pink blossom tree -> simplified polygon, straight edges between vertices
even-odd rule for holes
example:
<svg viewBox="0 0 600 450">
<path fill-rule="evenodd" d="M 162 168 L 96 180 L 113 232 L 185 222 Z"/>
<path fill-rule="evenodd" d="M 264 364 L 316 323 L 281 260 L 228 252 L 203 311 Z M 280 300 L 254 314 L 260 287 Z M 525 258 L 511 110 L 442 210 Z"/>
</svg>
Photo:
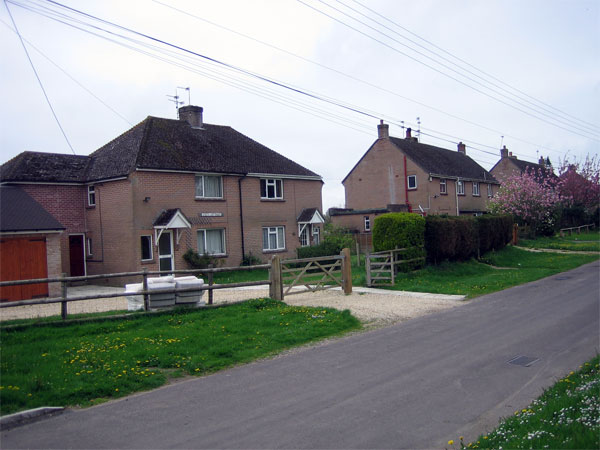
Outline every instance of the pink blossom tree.
<svg viewBox="0 0 600 450">
<path fill-rule="evenodd" d="M 552 175 L 537 173 L 531 169 L 520 174 L 514 174 L 503 179 L 499 191 L 489 203 L 490 212 L 513 215 L 518 223 L 522 225 L 528 225 L 534 233 L 551 234 L 560 215 L 561 197 L 559 187 L 561 180 Z"/>
<path fill-rule="evenodd" d="M 572 207 L 582 207 L 588 212 L 593 210 L 598 207 L 600 195 L 600 160 L 597 154 L 591 157 L 588 154 L 584 160 L 579 160 L 569 161 L 568 155 L 564 160 L 560 160 L 559 172 L 559 176 L 561 180 L 560 187 L 560 193 L 566 199 L 565 206 Z"/>
</svg>

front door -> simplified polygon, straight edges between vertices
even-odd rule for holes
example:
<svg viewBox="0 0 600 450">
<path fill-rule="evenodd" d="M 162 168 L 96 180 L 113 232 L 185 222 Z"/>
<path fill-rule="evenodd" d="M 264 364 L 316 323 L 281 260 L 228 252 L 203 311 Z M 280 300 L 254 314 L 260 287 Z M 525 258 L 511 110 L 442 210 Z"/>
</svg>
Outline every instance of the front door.
<svg viewBox="0 0 600 450">
<path fill-rule="evenodd" d="M 159 257 L 159 271 L 169 271 L 174 270 L 174 261 L 173 248 L 172 231 L 164 231 L 161 235 L 159 239 L 158 245 Z"/>
<path fill-rule="evenodd" d="M 84 240 L 84 235 L 69 235 L 69 245 L 70 267 L 70 276 L 85 276 L 85 263 Z"/>
</svg>

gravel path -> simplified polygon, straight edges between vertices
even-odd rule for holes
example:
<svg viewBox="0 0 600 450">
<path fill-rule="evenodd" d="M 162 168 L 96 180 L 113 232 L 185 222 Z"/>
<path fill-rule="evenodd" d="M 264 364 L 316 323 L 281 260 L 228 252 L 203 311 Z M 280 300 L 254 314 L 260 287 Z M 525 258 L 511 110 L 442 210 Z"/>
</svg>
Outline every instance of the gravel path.
<svg viewBox="0 0 600 450">
<path fill-rule="evenodd" d="M 285 302 L 292 305 L 331 307 L 342 310 L 348 309 L 365 324 L 371 326 L 381 326 L 407 320 L 434 312 L 462 305 L 463 296 L 417 293 L 355 287 L 352 294 L 345 296 L 339 288 L 324 291 L 295 294 L 286 297 Z M 0 320 L 5 320 L 60 315 L 60 303 L 50 305 L 35 305 L 0 309 Z M 127 301 L 125 297 L 74 302 L 69 304 L 69 314 L 97 312 L 127 309 Z M 254 298 L 268 297 L 268 288 L 260 286 L 255 288 L 222 289 L 214 291 L 214 304 L 232 303 Z M 122 288 L 95 286 L 83 286 L 69 289 L 69 296 L 96 293 L 123 292 Z M 203 298 L 207 300 L 207 293 Z"/>
</svg>

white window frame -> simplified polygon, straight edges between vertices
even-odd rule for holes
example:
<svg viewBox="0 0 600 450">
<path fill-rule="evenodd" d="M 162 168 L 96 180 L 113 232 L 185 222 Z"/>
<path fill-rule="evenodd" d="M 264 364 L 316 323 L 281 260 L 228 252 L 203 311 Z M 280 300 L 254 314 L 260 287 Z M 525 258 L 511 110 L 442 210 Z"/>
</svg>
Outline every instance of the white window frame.
<svg viewBox="0 0 600 450">
<path fill-rule="evenodd" d="M 140 253 L 141 261 L 153 261 L 153 239 L 151 234 L 149 235 L 141 235 L 140 238 Z M 148 259 L 143 259 L 142 238 L 145 237 L 149 238 L 149 248 L 150 258 Z"/>
<path fill-rule="evenodd" d="M 310 245 L 310 236 L 308 228 L 308 225 L 304 225 L 301 232 L 300 233 L 299 238 L 301 247 L 305 247 Z"/>
<path fill-rule="evenodd" d="M 444 195 L 447 194 L 447 183 L 446 179 L 440 179 L 440 194 Z"/>
<path fill-rule="evenodd" d="M 364 231 L 371 231 L 370 218 L 370 216 L 364 216 Z"/>
<path fill-rule="evenodd" d="M 263 252 L 278 251 L 285 250 L 285 226 L 273 226 L 271 227 L 262 227 L 263 239 Z M 276 238 L 276 248 L 270 248 L 270 238 L 273 234 Z M 279 230 L 282 230 L 282 238 L 283 242 L 280 242 L 279 235 Z M 267 238 L 265 242 L 265 230 L 267 230 Z"/>
<path fill-rule="evenodd" d="M 472 195 L 475 196 L 479 197 L 480 195 L 480 187 L 479 182 L 472 182 Z"/>
<path fill-rule="evenodd" d="M 319 245 L 320 243 L 320 229 L 318 226 L 314 225 L 312 226 L 313 244 L 314 245 Z"/>
<path fill-rule="evenodd" d="M 461 180 L 457 180 L 456 183 L 456 189 L 457 195 L 465 195 L 464 183 L 465 182 Z"/>
<path fill-rule="evenodd" d="M 88 237 L 86 239 L 86 253 L 88 257 L 94 256 L 93 255 L 92 242 L 92 238 Z"/>
<path fill-rule="evenodd" d="M 197 239 L 198 253 L 203 254 L 200 250 L 199 241 L 201 233 L 203 236 L 203 242 L 205 250 L 207 247 L 206 237 L 207 231 L 220 231 L 221 233 L 223 247 L 222 252 L 212 253 L 205 253 L 212 256 L 221 256 L 226 255 L 226 235 L 225 228 L 209 228 L 205 229 L 201 229 L 197 230 Z"/>
<path fill-rule="evenodd" d="M 494 197 L 493 196 L 493 191 L 492 184 L 487 183 L 487 196 L 490 198 Z"/>
<path fill-rule="evenodd" d="M 408 175 L 407 178 L 407 189 L 410 190 L 416 190 L 417 188 L 417 175 Z M 411 187 L 411 179 L 415 180 L 414 181 L 414 186 Z"/>
<path fill-rule="evenodd" d="M 88 206 L 93 207 L 91 206 L 96 206 L 96 201 L 95 197 L 96 193 L 95 190 L 95 186 L 89 185 L 87 188 L 87 200 Z"/>
<path fill-rule="evenodd" d="M 283 200 L 283 180 L 279 178 L 260 178 L 260 198 L 263 200 Z M 274 196 L 269 196 L 269 187 L 273 187 Z M 264 190 L 265 194 L 263 197 L 263 182 L 265 186 Z"/>
<path fill-rule="evenodd" d="M 195 182 L 195 199 L 223 199 L 223 177 L 220 175 L 196 175 Z M 206 196 L 205 193 L 206 192 L 205 181 L 206 178 L 218 178 L 219 182 L 219 187 L 220 195 L 216 196 Z M 199 190 L 198 188 L 200 184 L 202 188 L 202 191 L 199 196 Z"/>
</svg>

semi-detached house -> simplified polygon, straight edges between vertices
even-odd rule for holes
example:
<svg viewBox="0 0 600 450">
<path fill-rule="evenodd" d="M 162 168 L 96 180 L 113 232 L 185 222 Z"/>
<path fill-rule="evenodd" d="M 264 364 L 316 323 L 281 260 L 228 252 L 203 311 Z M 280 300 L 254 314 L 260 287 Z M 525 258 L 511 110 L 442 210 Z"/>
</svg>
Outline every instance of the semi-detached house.
<svg viewBox="0 0 600 450">
<path fill-rule="evenodd" d="M 2 165 L 0 178 L 2 185 L 18 185 L 58 220 L 65 228 L 61 240 L 62 271 L 72 276 L 147 270 L 169 270 L 187 268 L 182 255 L 189 249 L 212 255 L 228 266 L 239 265 L 246 254 L 267 262 L 274 253 L 293 258 L 297 247 L 319 243 L 322 231 L 322 178 L 313 172 L 229 127 L 203 123 L 202 107 L 186 106 L 179 109 L 179 120 L 150 117 L 88 156 L 25 152 Z"/>
</svg>

